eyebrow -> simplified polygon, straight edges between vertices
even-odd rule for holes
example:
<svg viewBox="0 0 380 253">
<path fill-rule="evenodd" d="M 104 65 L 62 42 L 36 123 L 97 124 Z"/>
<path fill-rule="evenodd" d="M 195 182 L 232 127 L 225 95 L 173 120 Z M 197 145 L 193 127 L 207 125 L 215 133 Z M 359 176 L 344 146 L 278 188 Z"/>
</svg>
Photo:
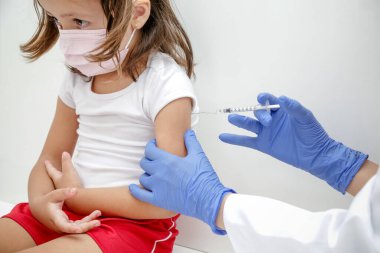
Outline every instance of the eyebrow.
<svg viewBox="0 0 380 253">
<path fill-rule="evenodd" d="M 59 16 L 60 18 L 71 17 L 75 16 L 75 14 L 71 13 L 65 13 L 67 14 L 63 14 Z M 50 13 L 50 12 L 46 12 L 47 14 L 48 15 L 53 17 L 55 16 Z M 87 16 L 85 15 L 80 15 L 83 16 Z"/>
<path fill-rule="evenodd" d="M 67 14 L 63 14 L 59 16 L 62 18 L 66 17 L 70 17 L 74 16 L 74 14 L 69 13 Z"/>
</svg>

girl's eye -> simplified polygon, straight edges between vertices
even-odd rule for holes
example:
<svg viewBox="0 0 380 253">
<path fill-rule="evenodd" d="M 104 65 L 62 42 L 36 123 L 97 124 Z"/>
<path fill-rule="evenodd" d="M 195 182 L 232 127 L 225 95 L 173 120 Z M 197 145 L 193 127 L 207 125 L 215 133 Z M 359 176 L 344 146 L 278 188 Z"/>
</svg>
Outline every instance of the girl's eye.
<svg viewBox="0 0 380 253">
<path fill-rule="evenodd" d="M 86 28 L 84 27 L 88 26 L 89 22 L 84 20 L 76 19 L 74 19 L 74 21 L 76 24 L 77 25 L 81 28 Z"/>
</svg>

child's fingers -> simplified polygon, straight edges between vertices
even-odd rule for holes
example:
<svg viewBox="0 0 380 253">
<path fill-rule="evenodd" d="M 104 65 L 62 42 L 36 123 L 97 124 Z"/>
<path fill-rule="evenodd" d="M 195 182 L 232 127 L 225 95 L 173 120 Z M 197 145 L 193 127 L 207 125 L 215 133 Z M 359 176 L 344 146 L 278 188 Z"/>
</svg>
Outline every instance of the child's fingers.
<svg viewBox="0 0 380 253">
<path fill-rule="evenodd" d="M 66 152 L 63 152 L 62 157 L 62 172 L 65 173 L 73 173 L 71 172 L 75 171 L 71 158 L 70 154 Z"/>
<path fill-rule="evenodd" d="M 77 194 L 77 189 L 75 188 L 67 188 L 63 189 L 58 189 L 48 193 L 48 201 L 52 203 L 58 203 L 70 198 Z"/>
<path fill-rule="evenodd" d="M 81 229 L 74 223 L 68 219 L 67 215 L 61 210 L 59 212 L 55 213 L 55 217 L 53 219 L 54 224 L 57 230 L 57 232 L 64 233 L 81 233 Z"/>
<path fill-rule="evenodd" d="M 90 220 L 92 221 L 78 223 L 78 221 L 74 222 L 64 218 L 62 215 L 61 217 L 57 217 L 54 223 L 59 233 L 77 234 L 84 233 L 96 227 L 100 226 L 100 221 L 98 220 Z"/>
<path fill-rule="evenodd" d="M 100 226 L 100 224 L 101 224 L 99 220 L 91 220 L 93 221 L 78 223 L 74 223 L 73 226 L 76 226 L 77 231 L 80 231 L 75 233 L 84 233 L 96 227 Z"/>
<path fill-rule="evenodd" d="M 100 216 L 101 216 L 101 212 L 98 210 L 97 210 L 93 212 L 89 215 L 85 217 L 80 220 L 75 221 L 76 224 L 80 224 L 82 223 L 89 222 L 96 219 Z"/>
<path fill-rule="evenodd" d="M 45 164 L 46 170 L 49 176 L 54 182 L 58 180 L 62 177 L 62 172 L 58 170 L 52 165 L 50 161 L 46 160 L 48 161 L 45 161 Z"/>
<path fill-rule="evenodd" d="M 97 210 L 93 212 L 88 216 L 87 216 L 80 220 L 74 221 L 70 220 L 69 218 L 64 211 L 60 210 L 56 210 L 53 214 L 52 220 L 56 229 L 55 230 L 60 233 L 64 233 L 75 234 L 84 233 L 96 227 L 100 226 L 100 221 L 95 219 L 101 215 L 101 212 Z"/>
</svg>

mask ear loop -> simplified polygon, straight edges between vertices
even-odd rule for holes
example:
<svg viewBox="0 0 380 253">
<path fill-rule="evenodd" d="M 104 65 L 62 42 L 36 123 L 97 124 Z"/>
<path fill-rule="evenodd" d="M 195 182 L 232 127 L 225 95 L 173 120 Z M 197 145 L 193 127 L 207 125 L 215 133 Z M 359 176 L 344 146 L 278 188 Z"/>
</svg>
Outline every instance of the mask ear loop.
<svg viewBox="0 0 380 253">
<path fill-rule="evenodd" d="M 137 30 L 137 28 L 133 28 L 132 34 L 131 35 L 126 45 L 125 49 L 129 48 L 130 45 L 134 37 L 135 33 Z"/>
<path fill-rule="evenodd" d="M 129 52 L 129 47 L 134 37 L 136 32 L 138 29 L 137 30 L 137 26 L 136 24 L 136 28 L 132 28 L 133 30 L 131 35 L 128 41 L 127 42 L 125 47 L 124 50 L 128 50 Z M 121 68 L 121 64 L 119 62 L 118 66 L 119 64 L 118 72 Z M 119 60 L 120 58 L 120 51 L 118 52 L 119 56 Z M 116 62 L 113 63 L 116 65 Z"/>
</svg>

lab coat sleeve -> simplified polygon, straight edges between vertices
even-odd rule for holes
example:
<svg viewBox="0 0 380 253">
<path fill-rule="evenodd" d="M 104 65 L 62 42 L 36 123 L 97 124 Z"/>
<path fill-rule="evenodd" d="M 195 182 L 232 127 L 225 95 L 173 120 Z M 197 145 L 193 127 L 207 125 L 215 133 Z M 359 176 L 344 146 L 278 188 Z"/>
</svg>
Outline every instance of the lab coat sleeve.
<svg viewBox="0 0 380 253">
<path fill-rule="evenodd" d="M 372 178 L 355 198 L 348 210 L 335 209 L 322 212 L 311 212 L 282 202 L 267 198 L 234 194 L 227 199 L 224 211 L 224 221 L 228 235 L 236 252 L 285 253 L 307 253 L 311 252 L 352 253 L 364 252 L 369 253 L 380 253 L 380 171 L 377 176 Z"/>
</svg>

